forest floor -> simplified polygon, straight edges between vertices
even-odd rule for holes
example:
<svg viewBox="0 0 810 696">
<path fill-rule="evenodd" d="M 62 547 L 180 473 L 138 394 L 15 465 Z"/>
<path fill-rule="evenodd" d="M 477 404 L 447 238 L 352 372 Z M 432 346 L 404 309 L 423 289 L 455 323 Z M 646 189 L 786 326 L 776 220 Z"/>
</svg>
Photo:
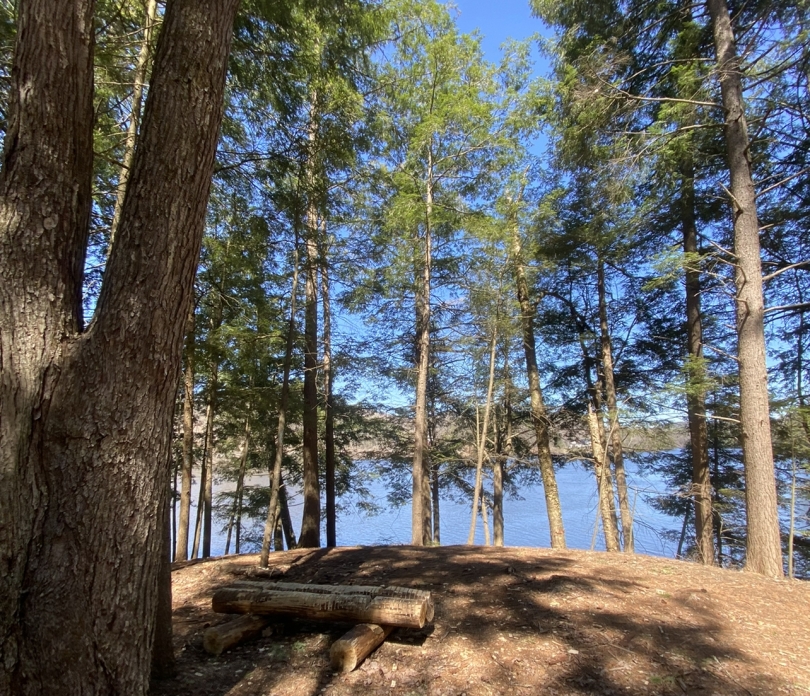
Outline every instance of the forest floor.
<svg viewBox="0 0 810 696">
<path fill-rule="evenodd" d="M 199 695 L 258 696 L 433 695 L 548 694 L 602 694 L 611 695 L 692 694 L 721 695 L 810 694 L 810 582 L 774 581 L 746 572 L 701 567 L 696 564 L 646 556 L 527 548 L 383 546 L 296 550 L 271 554 L 271 566 L 280 580 L 321 584 L 397 585 L 431 591 L 435 604 L 435 621 L 421 630 L 398 629 L 362 664 L 348 675 L 330 671 L 329 648 L 350 626 L 300 621 L 276 623 L 266 635 L 213 658 L 202 650 L 203 629 L 234 618 L 211 612 L 211 593 L 230 582 L 258 577 L 258 556 L 235 556 L 177 565 L 173 570 L 174 630 L 178 677 L 153 684 L 154 696 Z"/>
</svg>

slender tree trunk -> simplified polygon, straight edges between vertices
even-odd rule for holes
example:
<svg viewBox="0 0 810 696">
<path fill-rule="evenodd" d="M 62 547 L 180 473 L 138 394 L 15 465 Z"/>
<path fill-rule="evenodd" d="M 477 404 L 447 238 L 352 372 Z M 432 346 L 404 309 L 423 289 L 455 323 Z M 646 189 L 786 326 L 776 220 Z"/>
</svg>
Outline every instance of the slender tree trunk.
<svg viewBox="0 0 810 696">
<path fill-rule="evenodd" d="M 194 381 L 195 319 L 193 302 L 189 312 L 186 328 L 184 383 L 183 428 L 183 442 L 180 501 L 180 509 L 176 541 L 175 560 L 184 561 L 188 559 L 188 549 L 193 469 L 194 454 L 193 450 L 194 442 L 194 417 L 193 413 Z"/>
<path fill-rule="evenodd" d="M 482 471 L 488 431 L 494 389 L 495 373 L 495 359 L 497 343 L 497 327 L 493 326 L 490 346 L 488 384 L 482 428 L 479 433 L 477 419 L 476 417 L 477 452 L 476 469 L 476 476 L 474 489 L 471 522 L 468 534 L 467 544 L 473 544 L 474 540 L 478 506 L 482 491 Z M 484 504 L 482 500 L 482 518 L 485 518 Z M 478 411 L 476 406 L 476 416 Z"/>
<path fill-rule="evenodd" d="M 298 290 L 298 241 L 296 237 L 296 249 L 293 261 L 293 274 L 290 301 L 290 310 L 283 368 L 282 390 L 279 405 L 274 461 L 271 472 L 270 483 L 271 492 L 264 532 L 260 560 L 261 567 L 268 567 L 270 540 L 276 525 L 276 514 L 281 486 L 282 466 L 284 451 L 284 437 L 286 426 L 286 415 L 289 398 L 289 389 L 290 373 L 295 333 L 296 298 Z"/>
<path fill-rule="evenodd" d="M 214 420 L 217 406 L 218 374 L 219 365 L 217 360 L 211 363 L 206 424 L 206 440 L 204 468 L 205 466 L 204 486 L 201 480 L 201 491 L 203 491 L 203 516 L 202 539 L 202 558 L 210 558 L 212 530 L 213 478 L 214 442 Z"/>
<path fill-rule="evenodd" d="M 318 404 L 317 383 L 318 361 L 318 320 L 317 273 L 319 264 L 317 239 L 318 233 L 318 197 L 316 193 L 315 151 L 318 137 L 316 106 L 317 95 L 313 92 L 310 98 L 310 119 L 309 130 L 310 152 L 307 167 L 307 177 L 309 185 L 305 248 L 306 252 L 305 273 L 305 331 L 303 429 L 303 516 L 299 542 L 301 547 L 320 547 L 320 493 L 318 443 Z"/>
<path fill-rule="evenodd" d="M 610 440 L 618 494 L 620 514 L 622 523 L 623 551 L 632 553 L 634 549 L 632 512 L 630 508 L 624 463 L 622 439 L 614 377 L 612 349 L 607 318 L 607 307 L 604 265 L 604 261 L 600 258 L 598 262 L 597 273 L 598 299 L 600 323 L 600 340 L 606 399 L 608 408 Z"/>
<path fill-rule="evenodd" d="M 420 546 L 430 541 L 431 529 L 431 499 L 429 475 L 430 463 L 430 451 L 428 435 L 427 408 L 427 388 L 430 360 L 430 325 L 431 303 L 432 239 L 433 177 L 431 148 L 428 148 L 428 168 L 426 188 L 424 234 L 421 260 L 416 275 L 416 296 L 415 300 L 416 328 L 417 378 L 416 386 L 414 455 L 412 470 L 413 481 L 412 494 L 412 544 Z"/>
<path fill-rule="evenodd" d="M 437 546 L 441 544 L 440 521 L 440 493 L 439 470 L 439 463 L 437 462 L 432 464 L 430 468 L 431 474 L 432 518 L 433 544 Z"/>
<path fill-rule="evenodd" d="M 605 541 L 606 550 L 610 552 L 620 551 L 619 538 L 614 505 L 612 505 L 613 497 L 612 484 L 608 474 L 609 470 L 609 465 L 602 434 L 598 425 L 599 416 L 593 405 L 589 401 L 587 418 L 592 448 L 594 466 L 597 482 L 599 507 L 601 512 Z"/>
<path fill-rule="evenodd" d="M 82 0 L 35 0 L 19 3 L 14 68 L 9 89 L 10 112 L 0 184 L 0 586 L 0 693 L 12 696 L 147 693 L 162 558 L 166 552 L 163 514 L 170 480 L 169 460 L 184 328 L 201 239 L 221 113 L 226 60 L 237 2 L 174 0 L 167 7 L 127 195 L 92 323 L 83 329 L 82 280 L 91 205 L 93 100 L 93 2 Z"/>
<path fill-rule="evenodd" d="M 327 547 L 337 546 L 336 535 L 336 463 L 334 421 L 334 400 L 333 396 L 334 380 L 334 371 L 332 363 L 331 299 L 329 274 L 328 243 L 326 235 L 326 220 L 321 221 L 321 243 L 320 247 L 323 320 L 323 358 L 325 422 L 324 426 L 326 506 L 326 525 Z"/>
<path fill-rule="evenodd" d="M 538 452 L 538 460 L 542 478 L 548 518 L 552 548 L 559 549 L 566 548 L 565 535 L 559 495 L 550 447 L 549 422 L 541 388 L 536 353 L 534 326 L 534 308 L 531 303 L 526 276 L 520 239 L 516 225 L 512 225 L 512 251 L 515 267 L 515 277 L 517 297 L 521 311 L 521 322 L 523 334 L 523 343 L 530 394 L 532 420 L 534 427 Z"/>
<path fill-rule="evenodd" d="M 208 438 L 207 434 L 208 430 L 206 425 L 206 432 L 200 468 L 200 481 L 198 493 L 197 508 L 195 523 L 195 528 L 192 546 L 191 558 L 196 559 L 199 553 L 202 534 L 203 518 L 205 495 L 207 472 L 207 452 Z M 212 411 L 209 404 L 207 408 L 206 424 L 207 424 Z"/>
<path fill-rule="evenodd" d="M 241 513 L 240 507 L 243 485 L 250 445 L 251 425 L 250 413 L 248 413 L 245 422 L 245 428 L 243 445 L 243 449 L 241 454 L 233 505 L 228 526 L 225 549 L 225 556 L 229 553 L 232 530 L 238 517 Z M 237 531 L 236 549 L 235 553 L 239 554 L 239 549 L 238 532 Z M 248 412 L 250 412 L 250 403 L 248 404 Z"/>
<path fill-rule="evenodd" d="M 692 493 L 694 501 L 696 544 L 699 561 L 707 565 L 715 565 L 711 498 L 711 486 L 709 468 L 708 435 L 705 404 L 705 368 L 703 363 L 702 324 L 700 300 L 700 275 L 693 261 L 689 261 L 685 273 L 688 363 L 687 368 L 687 410 L 690 435 L 692 462 Z M 694 166 L 690 156 L 682 165 L 681 194 L 681 211 L 684 252 L 694 258 L 698 252 L 697 226 L 695 216 Z"/>
<path fill-rule="evenodd" d="M 706 0 L 712 21 L 722 99 L 725 113 L 725 136 L 734 226 L 734 248 L 737 264 L 735 271 L 739 374 L 740 382 L 740 418 L 746 489 L 747 548 L 746 569 L 775 578 L 783 577 L 781 545 L 771 434 L 764 326 L 764 307 L 756 194 L 752 178 L 747 125 L 744 112 L 740 66 L 729 12 L 726 0 Z"/>
<path fill-rule="evenodd" d="M 116 200 L 110 231 L 109 248 L 113 244 L 120 221 L 127 184 L 134 156 L 142 109 L 143 95 L 149 64 L 153 31 L 157 21 L 157 0 L 147 0 L 146 10 L 143 29 L 143 36 L 135 69 L 134 80 L 129 122 L 124 148 L 124 154 L 117 187 Z"/>
<path fill-rule="evenodd" d="M 288 499 L 282 476 L 280 482 L 278 498 L 279 504 L 279 513 L 281 520 L 281 524 L 285 541 L 288 549 L 293 549 L 297 547 L 297 543 L 291 518 L 288 505 Z"/>
</svg>

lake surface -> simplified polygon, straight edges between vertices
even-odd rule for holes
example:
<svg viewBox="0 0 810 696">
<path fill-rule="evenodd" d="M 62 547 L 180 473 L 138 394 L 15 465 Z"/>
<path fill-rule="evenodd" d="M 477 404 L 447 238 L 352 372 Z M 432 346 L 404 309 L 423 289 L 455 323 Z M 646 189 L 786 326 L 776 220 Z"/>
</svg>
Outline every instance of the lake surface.
<svg viewBox="0 0 810 696">
<path fill-rule="evenodd" d="M 379 514 L 369 515 L 357 505 L 361 500 L 349 493 L 338 500 L 337 541 L 339 546 L 395 544 L 409 544 L 411 532 L 411 506 L 392 507 L 387 501 L 388 489 L 383 479 L 376 479 L 367 484 L 373 502 L 382 510 Z M 556 472 L 567 542 L 569 548 L 604 550 L 601 528 L 594 541 L 594 525 L 596 518 L 596 487 L 593 473 L 574 461 Z M 682 521 L 662 513 L 650 506 L 646 498 L 665 491 L 664 482 L 654 477 L 640 475 L 630 461 L 627 468 L 631 502 L 634 508 L 636 551 L 652 555 L 674 557 L 678 542 L 663 537 L 661 532 L 666 530 L 680 532 Z M 504 502 L 504 529 L 505 545 L 512 546 L 548 547 L 550 543 L 545 502 L 541 484 L 532 484 L 521 488 L 519 497 L 506 496 Z M 471 514 L 471 501 L 459 502 L 443 498 L 440 504 L 441 545 L 466 544 Z M 216 521 L 212 544 L 212 555 L 222 555 L 225 549 L 225 534 L 219 530 L 224 525 Z M 297 535 L 300 527 L 302 505 L 291 500 L 290 510 Z M 484 544 L 483 528 L 479 515 L 475 543 Z M 267 485 L 267 475 L 254 477 L 247 485 Z M 215 499 L 218 491 L 233 490 L 234 483 L 227 482 L 215 487 Z M 255 529 L 259 530 L 264 520 L 254 520 Z M 193 502 L 197 500 L 196 485 L 192 495 Z M 192 508 L 192 521 L 196 515 L 196 507 Z M 255 550 L 244 546 L 243 551 Z M 326 539 L 322 531 L 322 543 Z"/>
</svg>

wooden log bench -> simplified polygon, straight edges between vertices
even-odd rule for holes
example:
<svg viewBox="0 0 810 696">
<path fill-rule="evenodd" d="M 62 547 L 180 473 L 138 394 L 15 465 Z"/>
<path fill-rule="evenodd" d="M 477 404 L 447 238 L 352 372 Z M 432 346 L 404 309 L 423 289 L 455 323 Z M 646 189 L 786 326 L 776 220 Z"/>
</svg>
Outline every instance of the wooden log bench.
<svg viewBox="0 0 810 696">
<path fill-rule="evenodd" d="M 211 599 L 214 612 L 245 615 L 234 621 L 208 629 L 204 638 L 206 651 L 217 655 L 226 649 L 259 633 L 273 617 L 346 622 L 356 622 L 359 624 L 334 643 L 330 651 L 330 660 L 334 670 L 346 672 L 351 671 L 382 643 L 395 627 L 420 629 L 433 620 L 434 607 L 430 592 L 410 588 L 349 585 L 320 585 L 265 581 L 237 581 L 216 591 Z"/>
<path fill-rule="evenodd" d="M 302 618 L 312 620 L 343 621 L 409 628 L 421 628 L 433 619 L 434 609 L 432 600 L 429 592 L 409 588 L 343 585 L 338 586 L 305 584 L 282 582 L 240 581 L 215 591 L 212 603 L 214 612 Z"/>
</svg>

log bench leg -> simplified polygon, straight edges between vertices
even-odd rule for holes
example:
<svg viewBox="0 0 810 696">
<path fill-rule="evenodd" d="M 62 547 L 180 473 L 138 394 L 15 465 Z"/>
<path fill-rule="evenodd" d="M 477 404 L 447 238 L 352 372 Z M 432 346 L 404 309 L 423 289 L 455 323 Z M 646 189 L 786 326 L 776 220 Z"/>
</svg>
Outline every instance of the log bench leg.
<svg viewBox="0 0 810 696">
<path fill-rule="evenodd" d="M 372 624 L 359 624 L 345 634 L 332 645 L 330 652 L 330 661 L 333 670 L 343 672 L 351 672 L 372 652 L 379 646 L 392 631 L 394 627 Z"/>
</svg>

